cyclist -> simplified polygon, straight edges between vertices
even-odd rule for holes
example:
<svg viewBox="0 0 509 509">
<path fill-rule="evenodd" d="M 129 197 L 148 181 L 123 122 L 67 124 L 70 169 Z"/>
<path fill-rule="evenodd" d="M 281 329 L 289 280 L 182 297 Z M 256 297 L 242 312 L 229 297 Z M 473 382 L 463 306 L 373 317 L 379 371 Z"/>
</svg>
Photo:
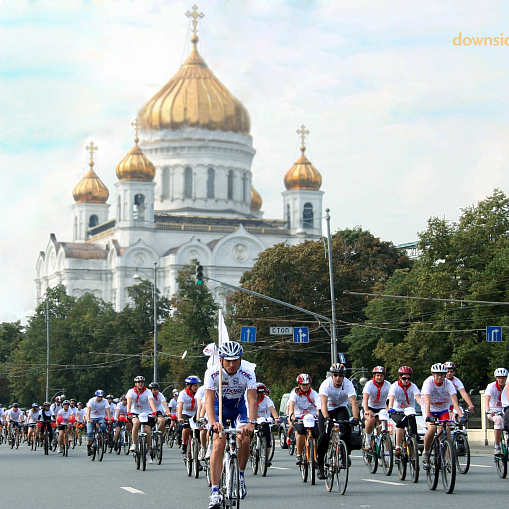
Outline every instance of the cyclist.
<svg viewBox="0 0 509 509">
<path fill-rule="evenodd" d="M 164 434 L 165 429 L 166 421 L 163 415 L 170 416 L 168 405 L 165 397 L 159 390 L 159 384 L 155 381 L 148 385 L 152 392 L 153 397 L 157 412 L 157 422 L 158 430 Z M 155 424 L 156 417 L 149 419 L 152 428 Z"/>
<path fill-rule="evenodd" d="M 503 429 L 504 431 L 504 416 L 500 415 L 503 411 L 505 390 L 508 374 L 509 374 L 506 368 L 497 368 L 494 373 L 495 378 L 495 382 L 490 383 L 486 388 L 484 397 L 487 416 L 494 424 L 494 452 L 495 456 L 503 456 L 500 445 Z M 507 406 L 507 401 L 504 402 Z"/>
<path fill-rule="evenodd" d="M 401 445 L 404 434 L 404 428 L 408 426 L 412 434 L 417 435 L 417 425 L 415 415 L 405 417 L 404 410 L 409 407 L 415 407 L 415 400 L 421 406 L 421 396 L 419 388 L 411 381 L 413 373 L 412 367 L 407 366 L 401 366 L 398 371 L 399 377 L 397 381 L 392 384 L 389 393 L 389 410 L 392 420 L 396 423 L 395 442 L 395 457 L 401 456 Z"/>
<path fill-rule="evenodd" d="M 191 375 L 185 379 L 186 387 L 183 391 L 180 392 L 177 402 L 177 415 L 179 423 L 183 425 L 182 438 L 182 444 L 181 453 L 185 454 L 187 450 L 187 444 L 191 431 L 190 420 L 193 419 L 193 422 L 197 411 L 196 393 L 201 382 L 198 376 Z"/>
<path fill-rule="evenodd" d="M 58 449 L 58 453 L 62 453 L 62 447 L 64 440 L 64 433 L 70 435 L 71 429 L 70 417 L 74 415 L 70 407 L 70 400 L 66 400 L 62 402 L 62 409 L 59 410 L 56 417 L 58 420 L 58 416 L 62 416 L 62 422 L 58 426 L 59 435 L 58 438 L 58 443 L 59 447 Z"/>
<path fill-rule="evenodd" d="M 38 403 L 33 403 L 31 409 L 27 413 L 27 419 L 26 419 L 28 427 L 28 433 L 27 438 L 29 445 L 35 438 L 35 428 L 39 419 L 40 413 L 40 408 Z"/>
<path fill-rule="evenodd" d="M 55 398 L 55 402 L 51 405 L 51 410 L 54 416 L 56 416 L 59 410 L 62 409 L 62 405 L 61 404 L 62 398 L 58 396 Z"/>
<path fill-rule="evenodd" d="M 265 384 L 258 382 L 257 385 L 257 402 L 258 418 L 262 418 L 266 420 L 271 417 L 273 418 L 275 423 L 279 423 L 279 417 L 272 400 L 268 395 L 268 389 Z M 267 455 L 270 459 L 272 443 L 272 439 L 271 424 L 267 421 L 260 424 L 263 434 L 267 440 Z M 271 462 L 268 460 L 267 466 L 271 467 Z"/>
<path fill-rule="evenodd" d="M 133 442 L 130 449 L 133 453 L 137 450 L 139 428 L 141 424 L 139 420 L 139 414 L 144 413 L 155 416 L 157 413 L 152 392 L 145 387 L 145 378 L 142 376 L 136 376 L 134 379 L 135 386 L 127 392 L 127 409 L 128 417 L 132 419 L 132 438 Z M 151 452 L 151 430 L 150 426 L 147 422 L 144 426 L 144 430 L 147 435 L 147 453 L 146 457 L 148 463 L 152 463 Z"/>
<path fill-rule="evenodd" d="M 466 390 L 465 391 L 464 385 L 460 379 L 455 376 L 456 371 L 456 367 L 454 363 L 449 361 L 444 363 L 444 364 L 448 370 L 447 375 L 446 374 L 447 379 L 451 381 L 455 387 L 457 391 L 462 397 L 468 406 L 469 413 L 474 413 L 475 408 Z M 450 410 L 454 410 L 451 407 Z"/>
<path fill-rule="evenodd" d="M 364 387 L 363 392 L 363 405 L 365 424 L 365 433 L 364 450 L 369 451 L 371 448 L 371 440 L 372 432 L 375 426 L 380 424 L 380 420 L 374 414 L 386 408 L 386 403 L 391 385 L 385 378 L 386 369 L 382 366 L 376 366 L 373 370 L 373 376 L 372 380 L 368 381 Z"/>
<path fill-rule="evenodd" d="M 50 402 L 44 402 L 43 407 L 40 413 L 39 419 L 42 423 L 42 427 L 39 430 L 41 439 L 46 427 L 49 431 L 49 443 L 51 443 L 53 439 L 53 429 L 51 424 L 54 418 L 54 416 L 51 410 Z"/>
<path fill-rule="evenodd" d="M 237 438 L 240 443 L 238 454 L 240 480 L 239 493 L 241 499 L 245 498 L 247 491 L 245 483 L 244 472 L 250 453 L 250 437 L 253 432 L 256 420 L 248 420 L 246 402 L 244 396 L 247 392 L 247 404 L 249 408 L 250 415 L 256 415 L 256 376 L 252 369 L 242 366 L 243 347 L 237 342 L 225 342 L 219 348 L 219 363 L 206 370 L 204 383 L 206 412 L 210 425 L 215 432 L 219 432 L 227 420 L 234 422 L 239 419 L 238 427 L 242 427 L 242 432 Z M 227 438 L 223 434 L 222 438 L 215 436 L 213 442 L 213 448 L 210 460 L 212 491 L 210 498 L 209 509 L 221 508 L 222 500 L 219 490 L 219 480 L 221 473 L 222 459 Z M 219 391 L 221 391 L 223 412 L 222 417 L 223 422 L 218 422 L 219 416 Z M 222 369 L 222 387 L 219 386 L 219 369 Z"/>
<path fill-rule="evenodd" d="M 116 448 L 118 446 L 118 442 L 120 437 L 120 433 L 122 425 L 122 423 L 120 420 L 120 414 L 127 418 L 127 397 L 124 395 L 122 395 L 119 402 L 116 407 L 115 416 L 115 437 L 114 439 Z M 128 431 L 131 432 L 131 423 L 129 420 L 126 425 Z"/>
<path fill-rule="evenodd" d="M 310 414 L 317 418 L 320 405 L 320 396 L 315 390 L 311 388 L 312 379 L 309 374 L 302 373 L 296 378 L 297 386 L 292 392 L 289 399 L 289 412 L 290 420 L 293 424 L 294 431 L 297 433 L 296 440 L 296 450 L 297 448 L 296 465 L 302 465 L 302 454 L 305 444 L 305 439 L 307 431 L 302 422 L 295 422 L 299 419 L 302 419 L 306 414 Z M 319 434 L 318 428 L 315 425 L 312 429 L 313 437 L 318 440 Z"/>
<path fill-rule="evenodd" d="M 208 430 L 206 424 L 206 415 L 204 401 L 205 393 L 203 385 L 198 388 L 195 398 L 197 403 L 197 411 L 195 417 L 196 422 L 199 424 L 200 434 L 199 439 L 200 447 L 199 460 L 205 460 L 208 434 Z"/>
<path fill-rule="evenodd" d="M 173 395 L 172 399 L 168 403 L 171 414 L 176 414 L 177 412 L 177 402 L 179 394 L 179 393 L 178 389 L 173 389 L 172 393 Z"/>
<path fill-rule="evenodd" d="M 73 398 L 72 398 L 68 401 L 70 401 L 70 410 L 74 413 L 72 414 L 76 414 L 77 410 L 77 404 L 75 399 Z"/>
<path fill-rule="evenodd" d="M 12 431 L 12 426 L 20 428 L 23 423 L 23 413 L 20 409 L 18 403 L 14 403 L 10 409 L 6 413 L 6 419 L 8 427 L 8 434 L 10 435 Z"/>
<path fill-rule="evenodd" d="M 457 392 L 452 382 L 446 378 L 447 368 L 444 364 L 436 363 L 431 366 L 431 373 L 433 374 L 424 381 L 421 391 L 421 395 L 424 396 L 424 407 L 423 412 L 428 430 L 427 430 L 424 440 L 423 465 L 427 465 L 429 457 L 429 451 L 436 432 L 436 425 L 432 422 L 435 418 L 439 420 L 446 420 L 451 418 L 449 411 L 451 404 L 456 411 L 460 418 L 464 415 L 458 403 Z M 447 433 L 450 439 L 450 431 L 448 426 Z"/>
<path fill-rule="evenodd" d="M 86 437 L 88 456 L 93 455 L 94 451 L 92 447 L 93 435 L 96 424 L 99 424 L 100 432 L 105 433 L 106 429 L 105 420 L 105 414 L 109 420 L 111 417 L 110 408 L 108 402 L 104 398 L 104 390 L 97 390 L 95 393 L 95 397 L 91 398 L 87 403 L 85 419 L 87 423 L 87 432 Z"/>
<path fill-rule="evenodd" d="M 319 388 L 320 402 L 320 407 L 318 424 L 320 434 L 317 447 L 318 474 L 317 475 L 319 479 L 325 479 L 324 468 L 324 461 L 327 451 L 330 439 L 330 432 L 324 421 L 334 418 L 338 420 L 349 420 L 350 418 L 347 406 L 350 402 L 352 413 L 351 426 L 359 424 L 359 410 L 355 388 L 350 380 L 345 377 L 345 370 L 343 364 L 333 363 L 329 369 L 330 377 L 326 378 Z M 351 437 L 351 427 L 346 425 L 344 429 L 343 439 L 347 447 L 348 456 L 352 451 Z M 348 461 L 350 465 L 350 457 Z"/>
</svg>

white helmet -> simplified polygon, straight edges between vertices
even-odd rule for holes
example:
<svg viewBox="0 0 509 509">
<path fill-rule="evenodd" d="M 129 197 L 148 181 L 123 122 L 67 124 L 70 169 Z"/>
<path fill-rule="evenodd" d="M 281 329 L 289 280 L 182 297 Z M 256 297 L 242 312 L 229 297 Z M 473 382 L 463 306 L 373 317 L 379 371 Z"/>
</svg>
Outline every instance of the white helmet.
<svg viewBox="0 0 509 509">
<path fill-rule="evenodd" d="M 219 357 L 223 358 L 227 360 L 235 360 L 240 358 L 243 354 L 243 349 L 241 345 L 236 342 L 232 341 L 230 342 L 226 342 L 222 344 L 219 348 Z"/>
<path fill-rule="evenodd" d="M 448 371 L 447 367 L 444 364 L 440 363 L 436 363 L 431 366 L 431 372 L 434 373 L 442 373 L 446 374 Z"/>
<path fill-rule="evenodd" d="M 504 368 L 497 368 L 494 372 L 494 376 L 497 377 L 507 377 L 509 374 L 508 370 Z"/>
</svg>

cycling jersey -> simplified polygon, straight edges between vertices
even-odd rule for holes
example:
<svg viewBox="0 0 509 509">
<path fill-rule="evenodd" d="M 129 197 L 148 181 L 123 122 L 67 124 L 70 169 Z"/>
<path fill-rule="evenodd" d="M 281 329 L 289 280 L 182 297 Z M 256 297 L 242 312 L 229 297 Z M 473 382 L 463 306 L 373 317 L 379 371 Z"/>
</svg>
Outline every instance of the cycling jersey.
<svg viewBox="0 0 509 509">
<path fill-rule="evenodd" d="M 131 413 L 136 414 L 145 413 L 150 414 L 153 412 L 150 406 L 149 400 L 154 400 L 152 392 L 148 389 L 145 386 L 141 392 L 137 392 L 135 388 L 131 389 L 127 392 L 126 397 L 132 399 L 131 407 L 130 409 Z"/>
<path fill-rule="evenodd" d="M 415 396 L 420 394 L 419 388 L 413 383 L 408 384 L 408 388 L 403 388 L 406 386 L 399 385 L 399 381 L 395 381 L 391 386 L 389 392 L 389 396 L 394 396 L 394 402 L 393 406 L 394 410 L 398 411 L 402 411 L 408 407 L 415 407 Z"/>
<path fill-rule="evenodd" d="M 62 405 L 58 405 L 55 403 L 53 403 L 50 407 L 51 412 L 52 410 L 53 415 L 57 415 L 58 411 L 63 408 Z"/>
<path fill-rule="evenodd" d="M 491 383 L 486 387 L 485 394 L 490 396 L 490 405 L 489 410 L 494 411 L 501 411 L 507 404 L 507 396 L 504 403 L 504 396 L 506 393 L 505 386 L 499 390 L 498 386 L 496 381 Z"/>
<path fill-rule="evenodd" d="M 81 410 L 77 409 L 76 410 L 75 414 L 76 420 L 83 423 L 85 419 L 86 411 L 83 407 Z"/>
<path fill-rule="evenodd" d="M 290 394 L 289 403 L 294 401 L 295 405 L 294 410 L 294 414 L 295 418 L 302 418 L 305 414 L 310 414 L 316 417 L 320 406 L 320 397 L 318 393 L 310 387 L 306 393 L 302 393 L 299 389 L 299 393 L 294 388 Z"/>
<path fill-rule="evenodd" d="M 36 424 L 39 419 L 40 414 L 40 410 L 33 412 L 31 409 L 27 414 L 27 423 L 30 424 Z"/>
<path fill-rule="evenodd" d="M 117 420 L 120 416 L 121 415 L 127 416 L 127 402 L 125 405 L 121 402 L 119 402 L 116 407 L 116 411 L 115 416 Z"/>
<path fill-rule="evenodd" d="M 270 409 L 272 407 L 274 407 L 274 403 L 271 399 L 271 398 L 264 394 L 261 399 L 257 401 L 258 413 L 258 417 L 266 419 L 273 416 L 272 415 Z M 255 418 L 257 417 L 252 417 Z"/>
<path fill-rule="evenodd" d="M 113 402 L 109 404 L 110 412 L 111 417 L 113 418 L 115 417 L 115 413 L 116 407 L 115 402 L 114 404 Z"/>
<path fill-rule="evenodd" d="M 63 419 L 61 425 L 64 425 L 69 424 L 69 420 L 70 416 L 74 415 L 74 414 L 70 408 L 66 411 L 62 408 L 62 409 L 58 411 L 57 416 L 60 415 Z"/>
<path fill-rule="evenodd" d="M 166 401 L 165 397 L 160 391 L 157 395 L 157 396 L 153 394 L 153 397 L 156 409 L 157 412 L 161 412 L 161 414 L 164 414 L 166 410 L 165 409 L 162 403 Z"/>
<path fill-rule="evenodd" d="M 456 389 L 452 383 L 445 377 L 443 384 L 439 387 L 435 382 L 435 378 L 431 376 L 424 381 L 421 391 L 421 395 L 430 395 L 430 412 L 441 412 L 449 409 L 451 402 L 451 395 L 456 395 Z"/>
<path fill-rule="evenodd" d="M 106 409 L 109 408 L 109 404 L 107 400 L 103 399 L 98 402 L 96 397 L 92 397 L 87 403 L 87 408 L 90 408 L 90 419 L 104 419 L 106 415 Z"/>
<path fill-rule="evenodd" d="M 23 414 L 19 409 L 11 408 L 6 412 L 6 416 L 8 416 L 11 422 L 18 422 L 18 423 L 23 420 Z"/>
<path fill-rule="evenodd" d="M 177 403 L 183 403 L 182 413 L 190 417 L 195 416 L 197 410 L 197 406 L 196 395 L 192 394 L 191 390 L 187 388 L 180 392 L 178 398 Z"/>
<path fill-rule="evenodd" d="M 363 390 L 363 394 L 368 394 L 368 407 L 375 410 L 379 410 L 385 408 L 391 386 L 391 384 L 385 379 L 379 388 L 373 380 L 371 380 L 366 383 Z"/>
<path fill-rule="evenodd" d="M 456 390 L 457 394 L 461 389 L 464 389 L 464 385 L 460 379 L 456 377 L 454 377 L 451 379 L 447 378 L 454 386 Z"/>
<path fill-rule="evenodd" d="M 328 410 L 332 410 L 339 407 L 346 407 L 351 396 L 356 397 L 356 393 L 355 388 L 348 378 L 344 378 L 340 387 L 336 388 L 332 377 L 328 377 L 322 383 L 318 391 L 320 396 L 325 394 L 328 398 L 327 405 Z"/>
</svg>

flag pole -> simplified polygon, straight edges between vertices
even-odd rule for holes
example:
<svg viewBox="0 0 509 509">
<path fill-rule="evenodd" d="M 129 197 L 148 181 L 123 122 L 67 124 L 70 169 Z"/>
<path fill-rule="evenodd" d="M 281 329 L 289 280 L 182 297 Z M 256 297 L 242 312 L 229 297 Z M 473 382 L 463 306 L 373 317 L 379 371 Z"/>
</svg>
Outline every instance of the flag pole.
<svg viewBox="0 0 509 509">
<path fill-rule="evenodd" d="M 222 391 L 222 365 L 220 361 L 220 356 L 218 353 L 219 371 L 219 389 L 218 393 L 219 401 L 218 407 L 219 411 L 219 421 L 220 425 L 219 438 L 222 439 L 222 417 L 223 411 L 222 413 L 223 408 Z M 218 326 L 219 332 L 219 349 L 222 344 L 222 311 L 223 310 L 219 309 L 219 328 Z"/>
</svg>

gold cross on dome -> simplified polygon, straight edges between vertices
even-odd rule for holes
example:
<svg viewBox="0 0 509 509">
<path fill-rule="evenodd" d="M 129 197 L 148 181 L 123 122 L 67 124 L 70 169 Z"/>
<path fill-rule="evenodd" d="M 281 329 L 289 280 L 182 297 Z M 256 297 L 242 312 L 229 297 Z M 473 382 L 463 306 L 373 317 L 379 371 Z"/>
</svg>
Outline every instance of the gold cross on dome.
<svg viewBox="0 0 509 509">
<path fill-rule="evenodd" d="M 188 11 L 185 15 L 189 18 L 192 18 L 193 30 L 193 34 L 197 36 L 197 30 L 198 18 L 202 19 L 205 15 L 202 13 L 198 13 L 198 8 L 195 4 L 192 8 L 193 12 Z"/>
<path fill-rule="evenodd" d="M 301 139 L 301 142 L 302 146 L 305 146 L 305 138 L 310 132 L 310 131 L 306 129 L 304 125 L 302 125 L 300 129 L 295 132 L 300 135 Z"/>
<path fill-rule="evenodd" d="M 85 147 L 88 152 L 89 150 L 90 156 L 90 161 L 93 161 L 94 152 L 98 150 L 98 147 L 94 145 L 93 141 L 92 141 Z"/>
<path fill-rule="evenodd" d="M 138 138 L 139 130 L 141 124 L 138 117 L 137 119 L 136 117 L 135 121 L 131 122 L 131 124 L 130 125 L 134 127 L 135 133 L 135 137 Z"/>
</svg>

